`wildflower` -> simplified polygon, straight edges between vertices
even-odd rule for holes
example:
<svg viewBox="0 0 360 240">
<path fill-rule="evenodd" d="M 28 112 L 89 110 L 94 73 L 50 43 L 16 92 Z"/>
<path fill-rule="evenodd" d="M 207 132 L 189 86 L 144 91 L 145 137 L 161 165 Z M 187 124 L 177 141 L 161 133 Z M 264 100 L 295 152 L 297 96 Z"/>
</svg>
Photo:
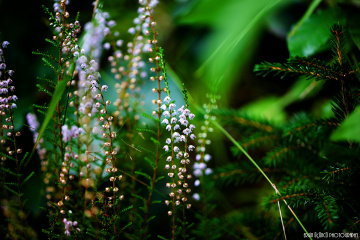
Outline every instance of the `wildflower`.
<svg viewBox="0 0 360 240">
<path fill-rule="evenodd" d="M 194 200 L 199 201 L 200 199 L 200 195 L 197 193 L 193 194 L 193 196 Z"/>
<path fill-rule="evenodd" d="M 170 122 L 173 124 L 177 122 L 177 120 L 174 116 L 173 118 L 171 118 Z"/>
<path fill-rule="evenodd" d="M 196 169 L 193 171 L 193 175 L 196 177 L 199 177 L 203 175 L 203 173 L 200 169 Z"/>
<path fill-rule="evenodd" d="M 36 115 L 32 113 L 28 113 L 26 116 L 27 121 L 29 125 L 31 131 L 33 132 L 37 131 L 36 130 L 39 126 L 39 122 L 37 120 Z"/>
<path fill-rule="evenodd" d="M 171 99 L 169 96 L 166 96 L 164 99 L 165 102 L 170 103 Z"/>
<path fill-rule="evenodd" d="M 198 178 L 196 181 L 195 179 L 194 186 L 199 186 L 200 184 L 200 180 Z"/>
<path fill-rule="evenodd" d="M 106 85 L 102 85 L 101 90 L 103 91 L 107 91 L 108 90 L 108 86 Z"/>
<path fill-rule="evenodd" d="M 7 47 L 10 43 L 7 41 L 3 41 L 2 46 L 3 48 L 7 48 Z"/>
<path fill-rule="evenodd" d="M 213 172 L 212 169 L 208 168 L 206 168 L 205 171 L 205 175 L 209 175 Z"/>
<path fill-rule="evenodd" d="M 166 116 L 166 118 L 170 117 L 170 115 L 169 111 L 164 111 L 163 114 L 165 118 Z"/>
</svg>

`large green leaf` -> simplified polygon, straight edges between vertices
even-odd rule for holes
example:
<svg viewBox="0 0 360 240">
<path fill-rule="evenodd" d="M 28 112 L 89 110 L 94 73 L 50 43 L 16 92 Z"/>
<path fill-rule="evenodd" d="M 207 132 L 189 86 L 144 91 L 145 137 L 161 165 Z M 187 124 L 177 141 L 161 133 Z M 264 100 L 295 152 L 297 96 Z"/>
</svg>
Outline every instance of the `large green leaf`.
<svg viewBox="0 0 360 240">
<path fill-rule="evenodd" d="M 331 140 L 336 141 L 352 141 L 360 143 L 360 121 L 359 123 L 360 115 L 360 107 L 358 106 L 354 111 L 348 118 L 344 120 L 340 127 L 339 127 L 333 132 L 331 136 Z"/>
<path fill-rule="evenodd" d="M 204 85 L 210 89 L 216 84 L 219 84 L 218 94 L 226 96 L 233 86 L 234 81 L 239 81 L 235 77 L 248 63 L 253 54 L 256 43 L 260 39 L 259 34 L 267 14 L 281 4 L 282 0 L 259 0 L 255 1 L 249 0 L 223 0 L 220 5 L 219 2 L 214 0 L 204 0 L 199 2 L 187 15 L 177 21 L 181 24 L 205 25 L 211 28 L 211 32 L 207 37 L 203 39 L 199 49 L 196 49 L 199 53 L 201 65 L 196 73 L 197 78 L 201 79 L 198 83 L 197 88 L 203 90 L 198 92 L 204 92 Z M 226 105 L 227 98 L 223 98 L 223 103 Z M 223 79 L 220 83 L 218 79 Z M 200 98 L 202 96 L 193 96 Z"/>
<path fill-rule="evenodd" d="M 325 47 L 330 37 L 329 30 L 334 23 L 343 23 L 345 20 L 343 14 L 339 8 L 329 8 L 324 10 L 319 10 L 303 21 L 301 25 L 296 25 L 295 27 L 296 29 L 290 32 L 287 41 L 289 51 L 291 56 L 298 56 L 305 57 L 310 56 L 319 51 Z"/>
<path fill-rule="evenodd" d="M 46 116 L 39 131 L 37 139 L 32 151 L 28 159 L 26 164 L 28 164 L 29 160 L 35 151 L 36 149 L 36 147 L 42 137 L 43 134 L 47 126 L 51 120 L 53 116 L 53 114 L 58 104 L 62 97 L 67 85 L 68 80 L 65 80 L 58 82 L 47 111 Z"/>
</svg>

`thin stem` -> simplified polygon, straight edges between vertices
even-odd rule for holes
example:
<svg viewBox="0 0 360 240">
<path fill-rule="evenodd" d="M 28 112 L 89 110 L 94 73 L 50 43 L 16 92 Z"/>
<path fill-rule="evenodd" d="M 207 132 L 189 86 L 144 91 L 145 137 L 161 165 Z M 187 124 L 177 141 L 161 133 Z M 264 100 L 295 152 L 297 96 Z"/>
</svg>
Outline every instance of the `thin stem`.
<svg viewBox="0 0 360 240">
<path fill-rule="evenodd" d="M 155 165 L 152 179 L 148 198 L 146 205 L 144 219 L 142 227 L 143 232 L 141 236 L 141 240 L 142 238 L 143 240 L 146 235 L 147 219 L 148 219 L 149 211 L 151 203 L 152 196 L 154 189 L 154 187 L 156 180 L 158 164 L 160 159 L 160 150 L 158 144 L 156 147 L 156 152 Z M 160 73 L 161 69 L 159 63 L 159 61 L 156 61 L 157 82 L 158 84 L 158 104 L 157 115 L 159 122 L 158 120 L 157 129 L 157 141 L 160 142 L 161 134 L 161 125 L 160 121 L 161 117 L 161 93 L 160 88 L 161 90 L 160 79 Z M 153 18 L 152 16 L 150 7 L 148 7 L 149 9 L 149 13 L 150 23 L 153 34 L 153 40 L 156 54 L 160 51 L 156 43 L 157 41 L 156 36 L 157 34 L 154 27 L 151 23 L 153 22 Z"/>
</svg>

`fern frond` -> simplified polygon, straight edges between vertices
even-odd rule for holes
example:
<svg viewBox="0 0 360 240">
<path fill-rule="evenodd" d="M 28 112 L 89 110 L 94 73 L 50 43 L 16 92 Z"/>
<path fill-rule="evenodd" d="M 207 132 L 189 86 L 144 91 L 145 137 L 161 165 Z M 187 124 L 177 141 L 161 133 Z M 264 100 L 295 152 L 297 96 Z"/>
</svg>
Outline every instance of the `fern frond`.
<svg viewBox="0 0 360 240">
<path fill-rule="evenodd" d="M 32 172 L 23 180 L 22 185 L 26 183 L 34 174 L 35 172 L 34 171 Z"/>
<path fill-rule="evenodd" d="M 153 130 L 149 128 L 136 128 L 135 130 L 142 133 L 149 133 L 155 136 L 156 135 L 158 134 Z"/>
<path fill-rule="evenodd" d="M 54 56 L 53 56 L 50 54 L 41 52 L 38 50 L 34 51 L 33 50 L 32 54 L 37 55 L 43 56 L 44 58 L 48 58 L 48 59 L 56 61 L 55 60 Z"/>
<path fill-rule="evenodd" d="M 135 171 L 135 173 L 144 177 L 149 180 L 152 180 L 152 178 L 147 174 L 143 172 L 137 171 Z"/>
<path fill-rule="evenodd" d="M 156 124 L 157 124 L 161 121 L 160 120 L 156 118 L 156 119 L 150 115 L 144 112 L 143 111 L 142 116 L 150 120 Z"/>
<path fill-rule="evenodd" d="M 318 195 L 318 199 L 321 201 L 316 205 L 315 210 L 319 219 L 326 230 L 331 228 L 334 226 L 335 222 L 339 217 L 338 211 L 339 212 L 338 206 L 335 199 L 332 197 L 327 195 L 323 196 L 322 195 Z"/>
<path fill-rule="evenodd" d="M 59 48 L 61 47 L 58 42 L 47 38 L 45 38 L 45 41 L 53 45 L 54 47 Z"/>
<path fill-rule="evenodd" d="M 344 30 L 340 24 L 334 24 L 331 28 L 331 38 L 332 48 L 334 59 L 336 59 L 337 63 L 341 66 L 346 62 L 345 56 L 347 52 L 345 48 L 344 31 Z"/>
<path fill-rule="evenodd" d="M 5 168 L 2 166 L 1 165 L 0 169 L 4 172 L 8 173 L 14 176 L 18 176 L 18 174 L 14 172 L 7 168 Z"/>
<path fill-rule="evenodd" d="M 258 75 L 264 76 L 264 77 L 271 73 L 282 78 L 289 74 L 297 76 L 303 76 L 309 78 L 314 78 L 317 80 L 332 80 L 336 81 L 341 79 L 344 74 L 341 67 L 337 65 L 328 66 L 325 62 L 312 58 L 293 57 L 288 59 L 286 63 L 272 63 L 266 62 L 256 65 L 255 66 L 254 71 L 258 73 Z"/>
<path fill-rule="evenodd" d="M 44 65 L 49 67 L 53 70 L 56 75 L 58 74 L 58 72 L 56 68 L 51 64 L 53 63 L 49 63 L 51 62 L 47 60 L 49 59 L 43 58 L 42 59 L 43 63 L 44 61 Z"/>
<path fill-rule="evenodd" d="M 52 93 L 48 90 L 40 85 L 41 84 L 36 84 L 36 85 L 39 89 L 39 91 L 47 93 L 49 96 L 53 96 L 53 93 Z"/>
<path fill-rule="evenodd" d="M 56 88 L 56 82 L 54 82 L 54 80 L 46 78 L 47 77 L 44 77 L 40 78 L 42 77 L 37 77 L 37 79 L 48 84 L 49 84 L 50 87 L 54 89 Z"/>
</svg>

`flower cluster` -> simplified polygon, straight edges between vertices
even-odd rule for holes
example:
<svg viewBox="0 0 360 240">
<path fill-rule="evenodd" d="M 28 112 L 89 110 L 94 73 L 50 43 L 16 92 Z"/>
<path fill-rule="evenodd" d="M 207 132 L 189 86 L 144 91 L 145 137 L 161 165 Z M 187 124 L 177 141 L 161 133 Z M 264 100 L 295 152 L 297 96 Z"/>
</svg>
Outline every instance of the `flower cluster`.
<svg viewBox="0 0 360 240">
<path fill-rule="evenodd" d="M 85 132 L 84 131 L 82 128 L 78 128 L 78 127 L 74 125 L 73 125 L 70 130 L 67 125 L 64 125 L 61 127 L 63 140 L 65 142 L 71 141 L 69 140 L 76 138 L 81 134 Z"/>
<path fill-rule="evenodd" d="M 166 139 L 166 143 L 163 148 L 165 151 L 171 153 L 166 159 L 167 163 L 164 168 L 171 171 L 167 174 L 173 181 L 166 183 L 167 188 L 173 188 L 169 195 L 172 199 L 172 204 L 178 206 L 182 203 L 184 204 L 187 200 L 186 193 L 192 192 L 186 179 L 191 179 L 192 175 L 187 172 L 187 165 L 191 163 L 189 152 L 196 148 L 192 145 L 188 144 L 188 139 L 193 139 L 196 137 L 192 132 L 195 126 L 189 122 L 196 116 L 183 106 L 176 110 L 176 105 L 171 100 L 168 95 L 164 100 L 164 104 L 160 107 L 163 110 L 162 114 L 165 118 L 161 122 L 167 126 L 164 128 L 170 132 L 170 137 Z M 170 201 L 166 200 L 165 204 L 169 205 Z M 191 205 L 187 203 L 187 208 L 191 208 Z M 172 210 L 167 213 L 172 216 Z"/>
<path fill-rule="evenodd" d="M 111 71 L 119 82 L 114 85 L 118 94 L 118 98 L 113 104 L 118 108 L 114 115 L 118 118 L 119 125 L 121 125 L 128 119 L 124 119 L 124 116 L 128 116 L 128 112 L 135 112 L 134 108 L 138 106 L 138 100 L 134 100 L 139 98 L 140 87 L 141 80 L 147 76 L 147 72 L 145 70 L 146 65 L 143 60 L 144 58 L 143 54 L 153 51 L 154 40 L 150 39 L 151 26 L 155 26 L 155 22 L 151 22 L 150 15 L 151 8 L 147 5 L 149 1 L 140 1 L 141 6 L 138 9 L 138 15 L 132 22 L 136 25 L 127 31 L 133 36 L 133 41 L 126 44 L 126 51 L 122 51 L 121 48 L 123 44 L 123 40 L 120 39 L 112 42 L 111 45 L 113 46 L 114 52 L 108 59 L 111 65 Z M 152 3 L 153 8 L 157 2 Z M 135 115 L 136 120 L 140 118 Z M 103 44 L 110 46 L 110 43 Z M 120 63 L 126 63 L 121 66 Z"/>
<path fill-rule="evenodd" d="M 65 235 L 70 236 L 71 234 L 71 230 L 72 232 L 77 225 L 78 227 L 78 222 L 76 221 L 72 221 L 68 220 L 65 218 L 64 217 L 63 222 L 65 226 Z M 79 232 L 80 232 L 80 228 L 76 228 L 76 231 Z"/>
<path fill-rule="evenodd" d="M 5 63 L 5 59 L 3 49 L 7 47 L 10 43 L 7 41 L 3 41 L 0 48 L 0 77 L 4 80 L 0 80 L 0 112 L 2 125 L 0 130 L 1 140 L 0 139 L 1 144 L 5 144 L 6 140 L 5 134 L 9 138 L 14 138 L 20 136 L 20 132 L 15 132 L 14 128 L 13 109 L 17 107 L 16 102 L 19 98 L 15 95 L 11 93 L 15 91 L 15 86 L 12 86 L 13 81 L 11 78 L 15 72 L 12 70 L 7 70 L 7 67 Z M 12 150 L 7 151 L 7 154 L 11 155 L 20 153 L 23 151 L 20 149 L 15 149 L 16 153 Z M 6 160 L 6 156 L 2 155 L 1 160 Z"/>
<path fill-rule="evenodd" d="M 65 24 L 65 19 L 71 15 L 66 11 L 66 5 L 70 2 L 67 0 L 61 0 L 54 3 L 54 7 L 55 17 L 52 16 L 50 19 L 51 21 L 50 26 L 54 27 L 55 31 L 59 34 L 53 36 L 53 40 L 55 41 L 59 40 L 60 45 L 64 54 L 68 54 L 70 51 L 73 52 L 75 51 L 74 47 L 76 46 L 77 36 L 81 32 L 81 27 L 79 21 L 73 22 L 75 23 Z"/>
<path fill-rule="evenodd" d="M 29 126 L 29 129 L 32 133 L 33 131 L 33 140 L 34 144 L 36 144 L 38 136 L 38 132 L 37 131 L 39 127 L 39 123 L 35 114 L 31 113 L 28 113 L 26 116 L 27 121 Z M 45 146 L 43 146 L 44 141 L 43 138 L 41 138 L 36 146 L 37 151 L 40 159 L 41 161 L 42 169 L 44 172 L 48 163 L 48 159 L 46 157 L 46 151 L 47 153 Z"/>
<path fill-rule="evenodd" d="M 199 139 L 198 142 L 199 144 L 197 148 L 196 147 L 197 154 L 195 158 L 196 161 L 193 166 L 194 172 L 193 170 L 193 175 L 197 178 L 194 182 L 194 186 L 198 187 L 201 183 L 202 176 L 209 175 L 213 172 L 211 168 L 209 168 L 207 164 L 212 158 L 210 154 L 206 153 L 206 145 L 212 144 L 208 137 L 208 133 L 212 133 L 213 129 L 210 125 L 210 119 L 214 120 L 217 118 L 212 115 L 212 110 L 217 108 L 216 101 L 216 96 L 206 96 L 211 99 L 209 104 L 204 104 L 204 108 L 206 112 L 204 116 L 204 124 L 201 128 L 201 133 L 197 134 Z M 199 200 L 201 196 L 197 193 L 193 193 L 193 197 L 195 200 Z"/>
<path fill-rule="evenodd" d="M 103 47 L 106 49 L 110 48 L 110 44 L 104 44 L 104 47 L 102 44 L 104 37 L 110 34 L 110 28 L 116 25 L 113 20 L 108 20 L 109 16 L 108 12 L 103 12 L 100 8 L 96 8 L 94 17 L 93 21 L 90 21 L 85 24 L 84 27 L 85 32 L 84 33 L 82 48 L 97 62 L 99 62 Z M 118 35 L 118 32 L 113 35 Z"/>
</svg>

